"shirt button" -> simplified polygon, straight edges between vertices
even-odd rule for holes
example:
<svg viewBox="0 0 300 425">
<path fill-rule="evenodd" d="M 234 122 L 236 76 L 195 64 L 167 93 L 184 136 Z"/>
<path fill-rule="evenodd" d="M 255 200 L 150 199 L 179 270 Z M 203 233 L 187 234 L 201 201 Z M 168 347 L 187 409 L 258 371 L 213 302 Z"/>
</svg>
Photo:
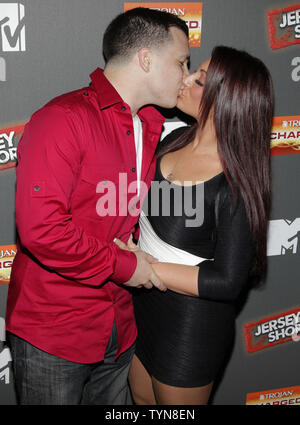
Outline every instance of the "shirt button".
<svg viewBox="0 0 300 425">
<path fill-rule="evenodd" d="M 35 186 L 34 189 L 34 191 L 39 191 L 40 189 L 40 187 L 39 186 Z"/>
<path fill-rule="evenodd" d="M 125 105 L 124 107 L 123 105 L 121 109 L 123 110 L 121 111 L 123 111 L 127 110 L 126 109 Z"/>
<path fill-rule="evenodd" d="M 130 135 L 131 133 L 131 131 L 129 129 L 126 133 L 128 134 L 126 135 Z"/>
<path fill-rule="evenodd" d="M 133 166 L 132 171 L 133 172 L 137 171 L 136 170 Z"/>
<path fill-rule="evenodd" d="M 88 92 L 84 92 L 83 94 L 84 96 L 88 96 Z"/>
</svg>

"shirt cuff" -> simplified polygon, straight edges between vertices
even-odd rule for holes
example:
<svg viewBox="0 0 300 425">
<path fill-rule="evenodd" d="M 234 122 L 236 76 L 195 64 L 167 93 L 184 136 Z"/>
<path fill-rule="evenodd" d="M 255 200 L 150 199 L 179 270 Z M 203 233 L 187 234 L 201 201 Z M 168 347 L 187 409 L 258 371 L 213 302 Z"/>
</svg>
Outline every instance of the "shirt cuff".
<svg viewBox="0 0 300 425">
<path fill-rule="evenodd" d="M 114 272 L 111 277 L 113 281 L 119 284 L 122 284 L 126 282 L 131 278 L 135 271 L 137 264 L 137 259 L 136 255 L 132 252 L 120 249 L 117 250 L 116 260 Z"/>
</svg>

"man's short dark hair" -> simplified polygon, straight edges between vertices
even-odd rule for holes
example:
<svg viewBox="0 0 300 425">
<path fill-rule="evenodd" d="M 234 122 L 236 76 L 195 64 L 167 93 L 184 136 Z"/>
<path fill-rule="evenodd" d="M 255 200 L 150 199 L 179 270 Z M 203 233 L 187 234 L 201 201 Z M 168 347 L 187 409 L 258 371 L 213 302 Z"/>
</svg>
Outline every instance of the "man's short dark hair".
<svg viewBox="0 0 300 425">
<path fill-rule="evenodd" d="M 109 25 L 104 33 L 103 42 L 103 53 L 106 63 L 113 59 L 126 59 L 130 58 L 132 54 L 141 48 L 146 47 L 159 47 L 167 41 L 171 40 L 169 29 L 175 27 L 183 31 L 188 38 L 188 29 L 186 23 L 175 15 L 169 13 L 147 8 L 139 7 L 130 10 L 117 16 Z"/>
</svg>

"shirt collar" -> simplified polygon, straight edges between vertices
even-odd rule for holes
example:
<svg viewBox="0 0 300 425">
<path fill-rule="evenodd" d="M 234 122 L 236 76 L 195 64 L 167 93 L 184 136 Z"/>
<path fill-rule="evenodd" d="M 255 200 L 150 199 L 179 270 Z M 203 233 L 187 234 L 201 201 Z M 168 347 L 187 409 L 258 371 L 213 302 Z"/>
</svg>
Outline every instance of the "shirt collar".
<svg viewBox="0 0 300 425">
<path fill-rule="evenodd" d="M 139 118 L 143 121 L 145 120 L 148 121 L 153 121 L 153 120 L 161 123 L 162 124 L 164 123 L 165 119 L 165 117 L 160 113 L 157 110 L 154 106 L 148 106 L 141 108 L 139 112 L 138 113 Z"/>
<path fill-rule="evenodd" d="M 98 101 L 101 110 L 102 109 L 111 106 L 117 103 L 123 102 L 121 97 L 105 76 L 102 69 L 98 68 L 90 75 L 90 77 L 93 85 L 97 93 Z"/>
<path fill-rule="evenodd" d="M 118 103 L 124 104 L 123 100 L 116 90 L 108 80 L 105 76 L 101 68 L 97 68 L 90 76 L 93 85 L 96 91 L 99 105 L 101 109 L 112 106 Z M 153 120 L 164 123 L 165 119 L 162 114 L 157 111 L 154 106 L 146 106 L 141 108 L 138 115 L 142 121 L 147 120 L 145 121 Z"/>
</svg>

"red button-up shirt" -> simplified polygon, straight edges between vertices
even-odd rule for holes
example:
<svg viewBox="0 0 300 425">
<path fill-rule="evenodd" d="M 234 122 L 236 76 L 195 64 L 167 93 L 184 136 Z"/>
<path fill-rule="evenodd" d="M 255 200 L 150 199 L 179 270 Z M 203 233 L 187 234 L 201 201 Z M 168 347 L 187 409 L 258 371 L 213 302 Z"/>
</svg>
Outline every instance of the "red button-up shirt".
<svg viewBox="0 0 300 425">
<path fill-rule="evenodd" d="M 6 322 L 7 329 L 44 351 L 74 362 L 92 363 L 103 359 L 114 321 L 117 327 L 119 346 L 117 356 L 130 347 L 135 341 L 136 331 L 131 295 L 123 283 L 130 279 L 136 267 L 136 257 L 133 253 L 120 250 L 113 241 L 116 236 L 125 242 L 136 229 L 138 215 L 133 211 L 125 213 L 124 205 L 134 209 L 140 207 L 132 200 L 137 196 L 132 189 L 125 193 L 129 185 L 136 180 L 136 154 L 131 111 L 98 67 L 91 75 L 91 86 L 61 96 L 53 100 L 34 114 L 26 127 L 18 148 L 16 207 L 16 223 L 19 236 L 17 253 L 13 265 L 8 294 Z M 141 179 L 149 187 L 155 171 L 155 151 L 164 119 L 153 107 L 145 107 L 138 114 L 143 126 L 143 153 Z M 101 217 L 101 206 L 109 211 L 110 215 Z M 121 191 L 118 184 L 120 172 L 122 176 Z"/>
</svg>

